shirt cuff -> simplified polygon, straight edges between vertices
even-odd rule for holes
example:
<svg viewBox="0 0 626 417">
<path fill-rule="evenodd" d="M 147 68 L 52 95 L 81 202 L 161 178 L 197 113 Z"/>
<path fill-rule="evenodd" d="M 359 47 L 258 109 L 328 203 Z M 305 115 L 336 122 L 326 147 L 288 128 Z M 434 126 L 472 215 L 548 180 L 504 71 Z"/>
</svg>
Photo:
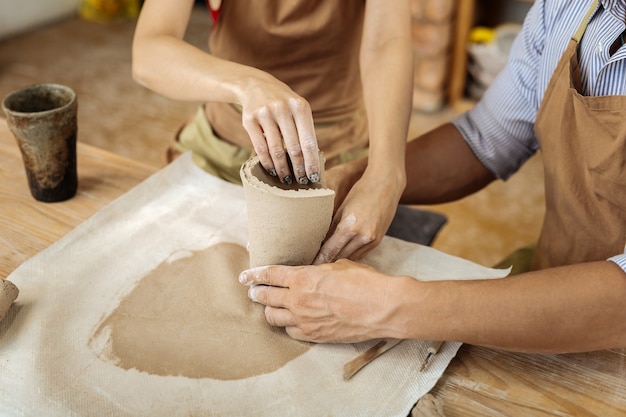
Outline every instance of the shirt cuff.
<svg viewBox="0 0 626 417">
<path fill-rule="evenodd" d="M 607 260 L 616 263 L 626 274 L 626 253 L 618 255 L 612 257 Z"/>
</svg>

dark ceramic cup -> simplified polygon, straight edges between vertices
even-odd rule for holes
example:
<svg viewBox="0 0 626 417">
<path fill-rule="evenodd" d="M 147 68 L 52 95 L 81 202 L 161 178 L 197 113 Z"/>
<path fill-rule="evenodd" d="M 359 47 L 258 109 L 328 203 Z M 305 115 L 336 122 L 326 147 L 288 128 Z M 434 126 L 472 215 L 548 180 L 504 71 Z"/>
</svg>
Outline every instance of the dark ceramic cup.
<svg viewBox="0 0 626 417">
<path fill-rule="evenodd" d="M 77 98 L 75 92 L 69 87 L 56 84 L 40 84 L 14 91 L 5 97 L 1 105 L 7 118 L 7 123 L 17 142 L 21 152 L 31 194 L 36 200 L 44 202 L 60 202 L 71 198 L 76 194 L 78 183 L 76 153 L 77 129 Z"/>
</svg>

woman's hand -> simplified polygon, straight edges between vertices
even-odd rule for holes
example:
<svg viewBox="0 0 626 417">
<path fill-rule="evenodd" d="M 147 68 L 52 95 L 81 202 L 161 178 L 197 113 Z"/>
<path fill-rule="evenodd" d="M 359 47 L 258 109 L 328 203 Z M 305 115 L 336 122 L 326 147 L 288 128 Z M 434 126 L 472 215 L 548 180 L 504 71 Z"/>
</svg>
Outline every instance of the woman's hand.
<svg viewBox="0 0 626 417">
<path fill-rule="evenodd" d="M 320 168 L 319 153 L 311 109 L 308 102 L 294 92 L 286 85 L 268 74 L 261 73 L 249 80 L 249 85 L 241 92 L 239 101 L 243 108 L 242 120 L 243 126 L 249 135 L 253 146 L 262 166 L 273 176 L 277 176 L 281 182 L 291 184 L 294 180 L 301 184 L 314 183 L 319 182 Z"/>
<path fill-rule="evenodd" d="M 242 124 L 247 133 L 263 167 L 271 174 L 279 177 L 280 181 L 289 183 L 295 180 L 301 183 L 317 182 L 321 171 L 318 148 L 311 110 L 308 102 L 285 84 L 266 72 L 259 69 L 216 57 L 188 43 L 183 39 L 193 6 L 193 0 L 145 0 L 138 21 L 133 41 L 133 78 L 140 84 L 167 97 L 177 100 L 204 102 L 236 103 L 242 106 Z"/>
<path fill-rule="evenodd" d="M 336 210 L 326 239 L 313 263 L 315 264 L 330 263 L 337 259 L 346 258 L 357 261 L 379 244 L 389 227 L 395 214 L 404 183 L 389 176 L 376 180 L 371 179 L 367 172 L 347 191 L 351 180 L 330 177 L 329 184 L 336 192 L 335 202 Z M 348 175 L 354 181 L 354 175 Z"/>
</svg>

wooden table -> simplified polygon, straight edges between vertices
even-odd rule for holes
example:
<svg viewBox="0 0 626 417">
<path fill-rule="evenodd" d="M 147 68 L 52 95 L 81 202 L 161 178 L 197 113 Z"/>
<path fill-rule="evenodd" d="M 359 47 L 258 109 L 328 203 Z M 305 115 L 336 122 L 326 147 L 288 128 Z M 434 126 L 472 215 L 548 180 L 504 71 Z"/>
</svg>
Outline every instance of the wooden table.
<svg viewBox="0 0 626 417">
<path fill-rule="evenodd" d="M 78 191 L 75 197 L 64 202 L 52 203 L 37 202 L 30 194 L 21 155 L 14 138 L 7 126 L 5 119 L 0 118 L 0 278 L 5 278 L 20 264 L 44 249 L 95 213 L 102 207 L 124 193 L 154 172 L 155 168 L 82 143 L 78 144 L 77 153 L 79 184 Z"/>
<path fill-rule="evenodd" d="M 622 349 L 571 355 L 533 355 L 517 354 L 464 345 L 451 363 L 432 392 L 445 402 L 446 417 L 499 416 L 599 416 L 603 417 L 626 416 L 626 351 Z M 40 203 L 30 197 L 19 150 L 4 120 L 0 118 L 0 277 L 4 278 L 19 265 L 45 248 L 92 215 L 109 202 L 124 193 L 154 172 L 154 168 L 84 144 L 78 145 L 79 192 L 73 199 L 59 203 Z"/>
</svg>

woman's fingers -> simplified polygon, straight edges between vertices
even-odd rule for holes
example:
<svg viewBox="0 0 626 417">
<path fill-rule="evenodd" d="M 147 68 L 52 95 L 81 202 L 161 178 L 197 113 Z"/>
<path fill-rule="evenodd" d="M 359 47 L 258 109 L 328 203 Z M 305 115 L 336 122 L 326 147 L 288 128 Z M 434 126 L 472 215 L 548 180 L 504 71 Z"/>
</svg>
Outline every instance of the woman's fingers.
<svg viewBox="0 0 626 417">
<path fill-rule="evenodd" d="M 278 177 L 282 183 L 292 184 L 293 180 L 305 185 L 309 182 L 319 182 L 321 165 L 311 110 L 305 99 L 292 97 L 286 101 L 277 101 L 263 106 L 251 112 L 244 112 L 242 123 L 249 135 L 253 146 L 259 158 L 261 164 L 270 175 Z"/>
<path fill-rule="evenodd" d="M 303 165 L 297 168 L 303 170 L 304 178 L 316 184 L 320 179 L 320 171 L 321 169 L 319 156 L 319 152 L 311 110 L 308 103 L 303 99 L 292 99 L 290 102 L 290 107 L 293 115 L 293 119 L 297 132 L 298 141 L 297 146 L 300 152 L 299 159 Z M 291 152 L 289 153 L 292 157 L 293 167 L 297 167 Z M 299 182 L 306 183 L 300 180 L 298 176 Z"/>
</svg>

